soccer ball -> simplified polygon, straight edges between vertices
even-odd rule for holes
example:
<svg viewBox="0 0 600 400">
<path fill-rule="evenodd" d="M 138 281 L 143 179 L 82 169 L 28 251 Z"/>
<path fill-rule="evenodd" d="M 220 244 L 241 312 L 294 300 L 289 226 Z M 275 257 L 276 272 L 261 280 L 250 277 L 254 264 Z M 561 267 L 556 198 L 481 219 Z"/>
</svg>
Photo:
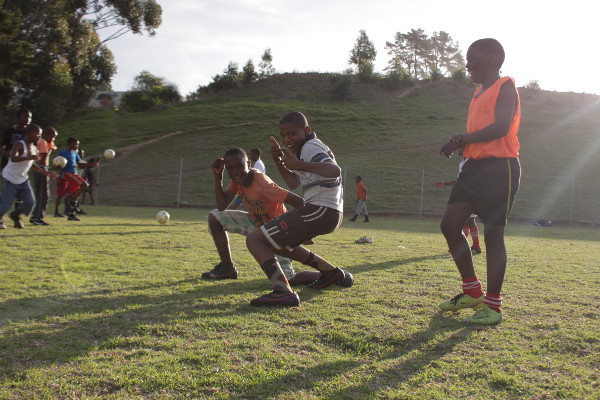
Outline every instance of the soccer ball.
<svg viewBox="0 0 600 400">
<path fill-rule="evenodd" d="M 58 169 L 62 169 L 66 166 L 67 162 L 67 160 L 65 157 L 61 156 L 57 156 L 52 160 L 52 164 L 54 168 Z"/>
<path fill-rule="evenodd" d="M 164 211 L 159 211 L 156 216 L 157 221 L 161 224 L 165 224 L 169 221 L 170 217 L 170 214 L 166 211 L 162 210 Z"/>
<path fill-rule="evenodd" d="M 110 149 L 106 149 L 104 153 L 104 157 L 107 159 L 111 159 L 115 157 L 116 154 L 114 150 Z"/>
</svg>

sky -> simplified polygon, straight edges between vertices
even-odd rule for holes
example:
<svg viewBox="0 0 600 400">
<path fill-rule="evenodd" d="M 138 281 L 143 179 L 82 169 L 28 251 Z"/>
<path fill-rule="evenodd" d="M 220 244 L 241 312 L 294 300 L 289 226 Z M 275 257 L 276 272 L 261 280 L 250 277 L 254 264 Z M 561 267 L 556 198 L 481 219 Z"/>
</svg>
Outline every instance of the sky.
<svg viewBox="0 0 600 400">
<path fill-rule="evenodd" d="M 470 43 L 483 37 L 493 37 L 503 44 L 507 56 L 501 74 L 514 77 L 518 86 L 524 86 L 536 79 L 542 89 L 563 92 L 580 92 L 600 94 L 600 51 L 592 45 L 600 21 L 591 0 L 547 1 L 531 0 L 509 1 L 420 0 L 157 0 L 163 9 L 162 22 L 155 36 L 128 34 L 106 43 L 113 53 L 118 70 L 112 81 L 113 90 L 124 91 L 131 88 L 135 76 L 145 70 L 175 84 L 183 96 L 194 91 L 201 85 L 207 85 L 216 74 L 221 74 L 230 62 L 237 62 L 240 68 L 251 58 L 257 68 L 265 49 L 270 47 L 276 72 L 342 72 L 348 68 L 349 55 L 362 29 L 378 50 L 374 70 L 382 73 L 390 58 L 385 48 L 386 41 L 392 42 L 397 32 L 405 33 L 420 28 L 428 35 L 441 31 L 449 33 L 465 55 Z"/>
</svg>

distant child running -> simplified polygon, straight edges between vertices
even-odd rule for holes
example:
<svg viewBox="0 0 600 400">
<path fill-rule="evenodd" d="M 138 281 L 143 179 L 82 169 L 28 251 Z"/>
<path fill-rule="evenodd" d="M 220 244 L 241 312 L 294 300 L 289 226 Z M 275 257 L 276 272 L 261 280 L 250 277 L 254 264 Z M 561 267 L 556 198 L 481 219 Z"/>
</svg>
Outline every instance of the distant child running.
<svg viewBox="0 0 600 400">
<path fill-rule="evenodd" d="M 8 215 L 14 223 L 14 227 L 19 229 L 24 227 L 20 215 L 29 215 L 35 204 L 35 199 L 33 191 L 29 181 L 29 173 L 30 169 L 40 173 L 53 179 L 56 179 L 56 174 L 39 167 L 35 162 L 38 161 L 38 152 L 36 146 L 41 134 L 41 128 L 35 124 L 29 124 L 25 129 L 23 139 L 18 141 L 12 145 L 11 151 L 6 166 L 2 169 L 3 187 L 2 194 L 0 197 L 0 218 L 11 208 L 14 201 L 19 200 L 23 202 L 19 207 Z"/>
<path fill-rule="evenodd" d="M 481 85 L 474 93 L 469 109 L 466 133 L 453 136 L 441 149 L 440 153 L 447 157 L 460 148 L 464 148 L 464 157 L 468 159 L 452 189 L 445 214 L 441 224 L 441 228 L 462 278 L 462 293 L 441 303 L 441 310 L 455 311 L 465 308 L 475 308 L 475 314 L 465 319 L 469 323 L 487 325 L 499 323 L 502 319 L 501 307 L 502 303 L 501 291 L 506 269 L 507 259 L 504 237 L 505 226 L 519 186 L 521 171 L 518 157 L 520 145 L 517 136 L 521 115 L 519 96 L 513 78 L 500 76 L 500 70 L 505 56 L 503 48 L 497 40 L 488 38 L 475 41 L 469 48 L 467 54 L 467 68 L 473 82 Z M 481 284 L 474 270 L 469 244 L 462 231 L 465 222 L 473 212 L 477 214 L 484 223 L 484 239 L 486 247 L 487 273 L 487 291 L 484 297 Z"/>
<path fill-rule="evenodd" d="M 202 279 L 237 279 L 238 271 L 234 266 L 231 254 L 227 232 L 237 233 L 245 236 L 273 218 L 287 212 L 283 202 L 298 208 L 304 206 L 304 201 L 301 197 L 278 186 L 266 175 L 250 168 L 248 158 L 245 151 L 240 148 L 233 148 L 226 152 L 223 158 L 218 158 L 212 165 L 215 181 L 215 195 L 218 209 L 211 211 L 208 218 L 209 228 L 220 258 L 220 263 L 210 271 L 202 273 Z M 287 279 L 293 284 L 306 284 L 316 281 L 320 274 L 315 271 L 305 271 L 295 274 L 290 260 L 284 257 L 277 257 Z M 225 209 L 236 195 L 241 198 L 247 211 Z M 223 173 L 225 169 L 231 181 L 226 191 L 223 191 Z"/>
<path fill-rule="evenodd" d="M 356 209 L 355 214 L 349 221 L 355 222 L 359 215 L 364 215 L 364 222 L 369 222 L 369 218 L 367 209 L 366 205 L 367 195 L 367 190 L 365 185 L 361 176 L 356 176 L 355 181 L 357 186 L 356 190 L 357 196 L 357 205 Z"/>
<path fill-rule="evenodd" d="M 302 186 L 305 205 L 283 214 L 265 224 L 247 236 L 247 246 L 271 282 L 272 292 L 252 300 L 250 304 L 255 306 L 274 305 L 299 306 L 299 297 L 291 288 L 275 256 L 277 254 L 299 261 L 318 270 L 320 274 L 318 280 L 308 286 L 317 289 L 322 289 L 334 284 L 349 287 L 353 284 L 353 276 L 349 272 L 336 267 L 319 256 L 306 249 L 300 245 L 317 236 L 333 232 L 340 226 L 343 218 L 343 198 L 340 169 L 331 151 L 312 131 L 305 116 L 299 112 L 292 112 L 285 115 L 280 122 L 280 136 L 287 149 L 282 148 L 274 137 L 271 137 L 272 145 L 271 153 L 286 184 L 293 189 Z"/>
</svg>

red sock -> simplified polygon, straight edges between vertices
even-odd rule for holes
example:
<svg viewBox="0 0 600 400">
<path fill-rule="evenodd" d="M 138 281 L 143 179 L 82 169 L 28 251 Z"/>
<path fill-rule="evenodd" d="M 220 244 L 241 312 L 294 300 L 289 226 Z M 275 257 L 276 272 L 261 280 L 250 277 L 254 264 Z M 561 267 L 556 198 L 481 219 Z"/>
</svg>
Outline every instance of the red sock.
<svg viewBox="0 0 600 400">
<path fill-rule="evenodd" d="M 463 279 L 462 288 L 463 294 L 468 295 L 474 298 L 478 298 L 483 295 L 481 283 L 476 276 L 472 278 Z"/>
<path fill-rule="evenodd" d="M 470 229 L 468 225 L 465 225 L 462 230 L 464 235 L 466 236 L 464 237 L 468 237 L 469 235 Z"/>
<path fill-rule="evenodd" d="M 484 300 L 484 304 L 488 306 L 490 308 L 497 312 L 501 312 L 500 310 L 502 303 L 502 296 L 499 294 L 486 294 Z"/>
<path fill-rule="evenodd" d="M 473 247 L 479 250 L 480 250 L 479 235 L 479 231 L 478 227 L 474 227 L 476 228 L 470 230 L 471 235 L 473 243 Z"/>
</svg>

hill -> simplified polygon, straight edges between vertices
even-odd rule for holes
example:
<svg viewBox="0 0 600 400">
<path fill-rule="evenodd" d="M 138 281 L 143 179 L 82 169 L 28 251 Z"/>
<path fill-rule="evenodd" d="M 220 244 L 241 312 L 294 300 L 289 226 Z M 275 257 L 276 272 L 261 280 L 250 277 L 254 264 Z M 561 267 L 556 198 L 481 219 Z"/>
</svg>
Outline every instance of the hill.
<svg viewBox="0 0 600 400">
<path fill-rule="evenodd" d="M 320 138 L 332 148 L 344 173 L 346 210 L 352 211 L 355 201 L 353 176 L 362 175 L 369 189 L 369 208 L 371 212 L 391 212 L 423 215 L 443 213 L 448 194 L 448 189 L 434 189 L 433 182 L 456 177 L 458 157 L 447 160 L 438 155 L 439 147 L 453 134 L 464 130 L 468 105 L 474 85 L 447 81 L 424 83 L 391 91 L 376 84 L 352 83 L 347 101 L 333 101 L 334 94 L 342 79 L 336 75 L 312 73 L 291 73 L 278 75 L 244 88 L 172 107 L 163 107 L 136 114 L 98 110 L 87 110 L 59 126 L 58 146 L 63 148 L 68 136 L 78 136 L 88 156 L 109 148 L 116 149 L 118 156 L 100 166 L 99 202 L 103 204 L 121 204 L 171 206 L 179 199 L 190 206 L 213 206 L 213 179 L 209 164 L 231 147 L 260 148 L 265 152 L 263 159 L 273 179 L 282 184 L 268 155 L 270 135 L 278 136 L 278 121 L 284 113 L 294 110 L 303 111 Z M 520 135 L 523 172 L 522 184 L 513 213 L 515 217 L 581 221 L 600 221 L 600 188 L 595 183 L 600 181 L 600 158 L 596 156 L 600 148 L 600 107 L 597 96 L 520 89 L 523 113 Z"/>
</svg>

